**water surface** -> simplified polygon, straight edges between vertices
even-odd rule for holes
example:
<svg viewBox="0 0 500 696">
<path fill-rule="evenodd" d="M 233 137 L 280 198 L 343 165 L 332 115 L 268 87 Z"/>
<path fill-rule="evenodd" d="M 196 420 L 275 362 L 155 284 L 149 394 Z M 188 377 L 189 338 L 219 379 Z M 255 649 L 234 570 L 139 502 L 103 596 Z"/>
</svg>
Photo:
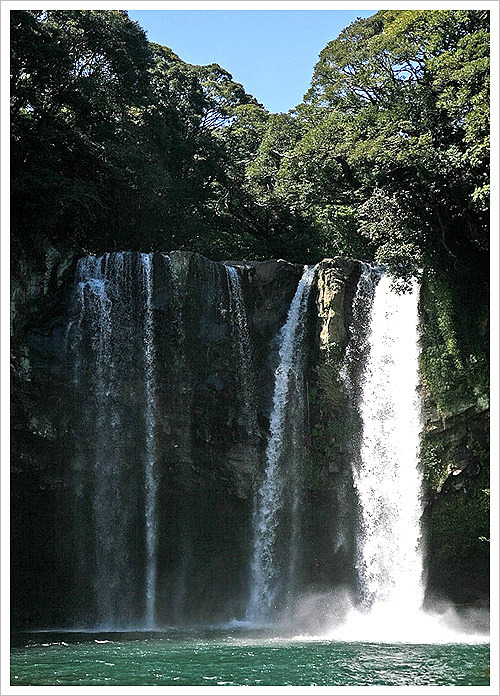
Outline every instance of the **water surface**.
<svg viewBox="0 0 500 696">
<path fill-rule="evenodd" d="M 11 656 L 11 685 L 61 685 L 90 686 L 107 685 L 236 686 L 241 685 L 264 686 L 359 686 L 380 685 L 395 686 L 418 685 L 478 686 L 489 685 L 489 644 L 400 644 L 271 638 L 249 631 L 231 631 L 183 632 L 174 631 L 167 633 L 90 634 L 78 633 L 48 633 L 26 634 L 14 638 Z"/>
</svg>

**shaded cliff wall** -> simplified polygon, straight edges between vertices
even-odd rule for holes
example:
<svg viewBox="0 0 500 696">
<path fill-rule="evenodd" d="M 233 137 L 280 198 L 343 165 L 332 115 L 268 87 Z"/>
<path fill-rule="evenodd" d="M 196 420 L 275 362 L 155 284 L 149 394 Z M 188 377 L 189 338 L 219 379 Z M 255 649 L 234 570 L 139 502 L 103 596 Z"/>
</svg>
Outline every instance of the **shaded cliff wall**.
<svg viewBox="0 0 500 696">
<path fill-rule="evenodd" d="M 341 375 L 352 320 L 353 302 L 360 274 L 360 263 L 337 257 L 322 261 L 318 268 L 317 287 L 314 299 L 316 320 L 311 340 L 314 347 L 308 385 L 309 425 L 310 447 L 305 476 L 307 481 L 309 510 L 314 511 L 306 520 L 307 537 L 315 540 L 306 559 L 307 566 L 305 572 L 309 586 L 321 592 L 339 584 L 355 587 L 354 569 L 356 522 L 356 503 L 352 480 L 352 439 L 359 431 L 356 404 L 346 388 Z"/>
<path fill-rule="evenodd" d="M 158 621 L 188 622 L 241 617 L 248 594 L 253 495 L 262 475 L 278 349 L 278 337 L 303 268 L 280 260 L 235 264 L 239 269 L 252 347 L 254 393 L 257 428 L 250 435 L 242 420 L 242 396 L 226 267 L 189 252 L 169 253 L 170 274 L 165 272 L 165 260 L 162 254 L 153 254 L 153 316 L 158 377 L 157 443 L 159 480 L 158 563 Z M 36 263 L 13 270 L 12 563 L 13 613 L 20 625 L 50 625 L 91 624 L 96 614 L 91 533 L 93 509 L 90 498 L 93 474 L 80 472 L 91 459 L 96 437 L 91 418 L 96 406 L 91 388 L 76 394 L 69 325 L 74 309 L 73 283 L 77 256 L 48 248 Z M 360 264 L 336 259 L 321 263 L 318 285 L 311 296 L 307 377 L 310 387 L 310 429 L 328 421 L 331 412 L 313 400 L 318 388 L 318 367 L 334 349 L 338 358 L 346 342 L 349 310 Z M 302 582 L 331 584 L 339 575 L 338 550 L 332 540 L 335 452 L 329 448 L 307 473 Z M 128 497 L 137 501 L 127 521 L 136 567 L 144 565 L 144 535 L 141 524 L 142 451 L 144 438 L 139 422 L 144 405 L 140 370 L 133 368 L 132 346 L 123 348 L 131 354 L 126 379 L 121 382 L 122 398 L 130 403 L 123 454 L 131 471 L 120 471 Z M 132 573 L 131 620 L 141 614 L 144 590 L 142 573 Z M 80 494 L 74 491 L 78 474 Z"/>
<path fill-rule="evenodd" d="M 422 282 L 420 305 L 422 348 L 420 361 L 423 409 L 422 459 L 426 498 L 424 518 L 428 564 L 428 598 L 443 596 L 459 604 L 474 602 L 481 604 L 489 601 L 489 438 L 488 345 L 489 303 L 484 288 L 484 277 L 464 277 L 460 280 L 454 274 L 438 278 L 426 273 Z"/>
<path fill-rule="evenodd" d="M 422 441 L 422 457 L 426 498 L 424 521 L 427 567 L 427 596 L 430 603 L 435 598 L 445 598 L 459 604 L 477 603 L 481 605 L 488 605 L 490 588 L 489 578 L 490 562 L 489 533 L 489 411 L 474 407 L 452 413 L 439 412 L 430 394 L 424 390 L 424 427 Z"/>
<path fill-rule="evenodd" d="M 72 285 L 76 260 L 75 251 L 55 248 L 42 237 L 34 237 L 35 244 L 30 252 L 18 250 L 12 261 L 11 280 L 11 581 L 12 606 L 15 623 L 23 623 L 23 617 L 35 624 L 40 621 L 52 623 L 59 620 L 70 580 L 67 570 L 64 547 L 60 545 L 61 530 L 67 529 L 68 514 L 64 494 L 64 477 L 72 452 L 67 410 L 69 377 L 62 355 L 69 304 L 69 291 Z"/>
</svg>

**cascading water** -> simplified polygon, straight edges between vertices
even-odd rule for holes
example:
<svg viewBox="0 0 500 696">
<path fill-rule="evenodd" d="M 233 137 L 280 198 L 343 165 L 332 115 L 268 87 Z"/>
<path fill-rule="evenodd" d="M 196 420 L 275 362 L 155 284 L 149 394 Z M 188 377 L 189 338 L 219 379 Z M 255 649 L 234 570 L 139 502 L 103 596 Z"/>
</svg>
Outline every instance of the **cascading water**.
<svg viewBox="0 0 500 696">
<path fill-rule="evenodd" d="M 423 557 L 421 545 L 422 481 L 419 463 L 420 411 L 418 391 L 418 287 L 414 281 L 410 292 L 400 294 L 391 289 L 391 278 L 377 270 L 365 267 L 362 272 L 357 297 L 367 296 L 371 306 L 369 332 L 359 333 L 347 353 L 343 369 L 344 383 L 358 403 L 361 426 L 359 453 L 353 456 L 353 479 L 358 501 L 359 519 L 356 566 L 359 583 L 359 604 L 350 613 L 345 624 L 335 631 L 332 637 L 354 640 L 427 641 L 429 631 L 438 628 L 422 610 L 424 596 Z"/>
<path fill-rule="evenodd" d="M 192 262 L 198 276 L 191 281 L 199 294 L 194 311 L 183 312 L 185 299 L 182 288 L 188 270 L 183 258 L 131 252 L 122 252 L 82 258 L 78 263 L 75 292 L 67 335 L 67 346 L 74 379 L 74 426 L 75 450 L 70 481 L 73 496 L 75 579 L 74 603 L 80 626 L 109 630 L 139 628 L 154 629 L 168 617 L 181 624 L 193 619 L 190 605 L 198 590 L 192 579 L 200 562 L 201 534 L 208 534 L 190 502 L 199 498 L 194 472 L 198 464 L 195 448 L 205 447 L 211 467 L 216 468 L 220 454 L 211 442 L 216 428 L 229 426 L 219 419 L 213 405 L 220 398 L 230 400 L 229 388 L 233 389 L 231 417 L 240 432 L 227 455 L 242 463 L 239 483 L 250 477 L 258 455 L 255 378 L 247 315 L 238 269 L 202 260 Z M 237 360 L 223 364 L 227 350 Z M 165 529 L 175 529 L 171 539 L 164 534 Z M 186 322 L 192 341 L 186 343 Z M 174 486 L 184 489 L 185 495 L 179 496 Z M 192 372 L 199 376 L 196 385 L 192 381 Z"/>
<path fill-rule="evenodd" d="M 438 616 L 423 611 L 424 592 L 422 534 L 422 478 L 419 464 L 420 414 L 418 363 L 418 286 L 414 280 L 410 292 L 398 293 L 391 288 L 391 279 L 380 270 L 363 267 L 354 304 L 351 340 L 341 372 L 344 386 L 358 406 L 361 427 L 360 438 L 354 442 L 353 461 L 353 480 L 358 502 L 359 515 L 356 568 L 359 582 L 359 598 L 351 606 L 343 622 L 328 632 L 328 638 L 357 641 L 434 643 L 481 640 L 481 636 L 464 635 L 452 611 Z M 370 318 L 367 324 L 363 317 L 368 313 Z"/>
<path fill-rule="evenodd" d="M 130 523 L 130 509 L 126 502 L 127 486 L 122 486 L 123 443 L 120 433 L 125 414 L 116 396 L 116 373 L 122 369 L 116 350 L 116 329 L 119 324 L 125 334 L 128 327 L 120 306 L 116 305 L 117 294 L 125 298 L 130 296 L 131 267 L 132 259 L 128 253 L 82 258 L 77 265 L 74 307 L 75 314 L 69 334 L 69 347 L 73 354 L 75 391 L 81 400 L 80 420 L 76 427 L 79 437 L 78 458 L 76 462 L 75 491 L 79 507 L 85 509 L 88 488 L 93 490 L 88 518 L 75 526 L 79 533 L 79 572 L 83 573 L 86 566 L 91 568 L 96 620 L 98 626 L 112 626 L 118 621 L 127 623 L 130 618 L 122 613 L 120 595 L 130 599 L 132 594 L 130 547 L 127 539 Z M 85 535 L 83 528 L 86 524 L 90 527 Z"/>
<path fill-rule="evenodd" d="M 73 365 L 75 392 L 79 405 L 76 414 L 75 430 L 78 454 L 74 466 L 75 523 L 80 586 L 85 576 L 91 576 L 89 589 L 79 587 L 83 594 L 90 592 L 94 598 L 94 626 L 104 629 L 124 628 L 134 626 L 153 627 L 156 589 L 157 537 L 157 495 L 155 403 L 157 390 L 154 365 L 154 333 L 152 307 L 152 255 L 121 252 L 97 257 L 85 257 L 78 262 L 72 320 L 68 332 L 68 347 Z M 145 554 L 142 576 L 136 560 Z M 145 608 L 140 609 L 142 589 L 144 586 Z M 137 466 L 141 461 L 143 476 Z"/>
<path fill-rule="evenodd" d="M 359 466 L 355 467 L 354 481 L 359 501 L 360 523 L 357 566 L 363 603 L 368 607 L 384 604 L 395 616 L 419 610 L 423 601 L 421 537 L 420 521 L 422 512 L 419 455 L 420 412 L 418 396 L 418 295 L 415 285 L 410 293 L 398 294 L 391 289 L 391 279 L 384 274 L 377 285 L 373 304 L 368 358 L 363 377 L 360 407 L 362 423 L 362 438 Z"/>
<path fill-rule="evenodd" d="M 299 542 L 297 536 L 298 512 L 298 499 L 297 467 L 301 464 L 296 455 L 301 450 L 297 439 L 301 430 L 296 420 L 303 416 L 303 401 L 302 374 L 306 352 L 305 338 L 308 301 L 316 267 L 305 267 L 279 338 L 279 359 L 275 374 L 275 381 L 268 442 L 266 450 L 266 467 L 263 480 L 257 495 L 254 514 L 254 538 L 251 562 L 251 585 L 246 617 L 250 622 L 265 622 L 273 618 L 287 594 L 293 589 Z M 287 522 L 294 547 L 284 568 L 276 548 L 279 527 L 286 528 Z M 288 422 L 291 414 L 293 423 Z M 294 389 L 294 399 L 290 398 Z"/>
<path fill-rule="evenodd" d="M 453 640 L 457 637 L 421 610 L 423 599 L 419 454 L 418 345 L 417 287 L 407 294 L 396 294 L 380 270 L 363 266 L 351 313 L 350 338 L 339 376 L 344 390 L 338 411 L 351 441 L 342 449 L 342 472 L 320 483 L 330 487 L 323 500 L 340 509 L 308 526 L 318 496 L 305 488 L 306 418 L 305 370 L 308 353 L 310 295 L 316 268 L 305 268 L 276 341 L 277 359 L 266 448 L 259 449 L 256 409 L 269 403 L 267 393 L 258 394 L 253 368 L 267 359 L 266 343 L 278 315 L 256 281 L 251 304 L 252 335 L 263 341 L 263 350 L 251 343 L 240 270 L 176 251 L 168 255 L 121 252 L 79 260 L 67 341 L 75 393 L 68 404 L 68 439 L 74 453 L 68 473 L 74 523 L 70 542 L 63 551 L 75 564 L 72 614 L 81 629 L 130 630 L 217 621 L 246 612 L 244 626 L 267 626 L 272 622 L 287 630 L 305 614 L 317 576 L 327 589 L 329 568 L 321 574 L 310 567 L 326 558 L 347 566 L 347 584 L 357 574 L 359 592 L 355 602 L 346 601 L 334 615 L 337 631 L 328 635 L 346 640 Z M 340 529 L 335 550 L 317 551 L 314 535 L 322 528 L 326 536 L 333 526 Z M 261 455 L 265 462 L 262 481 L 251 508 L 250 495 Z M 248 554 L 248 532 L 253 534 L 253 549 Z M 250 593 L 245 560 L 250 556 Z M 305 548 L 305 539 L 311 540 L 311 553 Z M 310 402 L 321 407 L 320 398 Z"/>
<path fill-rule="evenodd" d="M 145 519 L 146 527 L 146 578 L 145 583 L 146 605 L 145 623 L 147 628 L 154 628 L 155 622 L 156 583 L 157 567 L 157 516 L 157 505 L 156 436 L 156 420 L 155 416 L 156 404 L 156 386 L 154 360 L 154 331 L 152 301 L 152 290 L 153 286 L 152 271 L 152 254 L 140 254 L 145 306 L 143 330 L 145 389 L 146 396 L 145 403 Z"/>
<path fill-rule="evenodd" d="M 242 414 L 242 424 L 248 435 L 254 435 L 257 431 L 257 423 L 255 403 L 255 395 L 254 372 L 252 362 L 252 351 L 246 309 L 241 286 L 240 278 L 236 267 L 225 265 L 227 276 L 232 324 L 238 354 L 240 387 L 240 399 Z"/>
</svg>

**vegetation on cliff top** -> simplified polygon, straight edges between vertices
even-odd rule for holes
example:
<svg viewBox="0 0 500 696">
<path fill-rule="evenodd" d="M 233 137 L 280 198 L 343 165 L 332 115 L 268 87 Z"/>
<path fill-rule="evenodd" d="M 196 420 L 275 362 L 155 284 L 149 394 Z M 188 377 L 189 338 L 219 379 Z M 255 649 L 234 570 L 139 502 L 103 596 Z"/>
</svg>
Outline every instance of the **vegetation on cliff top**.
<svg viewBox="0 0 500 696">
<path fill-rule="evenodd" d="M 24 10 L 12 12 L 12 120 L 13 232 L 33 223 L 53 237 L 65 237 L 87 246 L 159 248 L 188 245 L 219 256 L 247 250 L 264 257 L 274 253 L 300 262 L 338 253 L 375 258 L 405 276 L 424 265 L 436 268 L 471 263 L 486 252 L 488 246 L 489 48 L 488 13 L 483 10 L 422 11 L 381 11 L 348 27 L 320 53 L 307 99 L 288 114 L 271 115 L 218 65 L 194 66 L 185 63 L 168 48 L 147 42 L 144 32 L 122 11 Z"/>
</svg>

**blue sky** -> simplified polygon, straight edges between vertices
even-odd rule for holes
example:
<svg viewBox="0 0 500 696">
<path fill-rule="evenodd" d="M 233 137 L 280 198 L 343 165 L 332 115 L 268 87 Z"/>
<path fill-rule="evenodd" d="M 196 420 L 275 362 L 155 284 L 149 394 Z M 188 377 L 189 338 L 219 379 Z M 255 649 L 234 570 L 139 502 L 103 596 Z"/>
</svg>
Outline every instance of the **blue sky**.
<svg viewBox="0 0 500 696">
<path fill-rule="evenodd" d="M 376 11 L 335 10 L 128 10 L 129 16 L 145 30 L 149 40 L 169 47 L 185 62 L 196 64 L 218 63 L 225 69 L 271 112 L 287 111 L 300 103 L 309 86 L 319 52 L 347 26 L 358 17 L 368 17 Z"/>
</svg>

